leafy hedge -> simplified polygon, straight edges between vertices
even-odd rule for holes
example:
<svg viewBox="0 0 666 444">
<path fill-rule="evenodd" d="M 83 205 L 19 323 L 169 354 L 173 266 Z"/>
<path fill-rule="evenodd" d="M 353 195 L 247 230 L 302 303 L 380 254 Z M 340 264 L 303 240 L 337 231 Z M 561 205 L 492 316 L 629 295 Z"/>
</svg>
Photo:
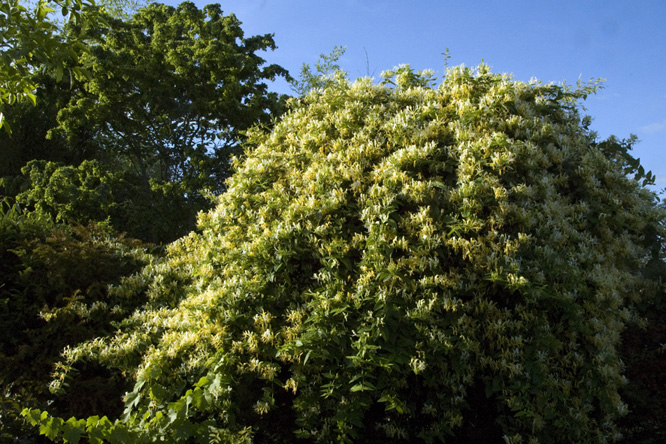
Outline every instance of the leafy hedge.
<svg viewBox="0 0 666 444">
<path fill-rule="evenodd" d="M 324 89 L 314 89 L 269 132 L 251 134 L 248 151 L 214 210 L 200 217 L 199 230 L 171 245 L 168 261 L 144 270 L 149 304 L 124 320 L 118 333 L 66 351 L 65 370 L 92 359 L 132 376 L 136 386 L 125 396 L 125 411 L 120 418 L 59 419 L 34 409 L 23 414 L 46 433 L 77 443 L 81 435 L 96 440 L 143 442 L 193 440 L 200 442 L 413 442 L 600 443 L 621 437 L 615 421 L 628 411 L 618 392 L 625 382 L 617 347 L 626 324 L 636 319 L 634 306 L 655 299 L 659 281 L 646 279 L 646 267 L 662 253 L 664 213 L 644 185 L 650 178 L 628 153 L 632 140 L 598 142 L 579 113 L 580 103 L 596 87 L 527 83 L 489 72 L 488 67 L 451 69 L 438 87 L 430 76 L 401 66 L 376 85 L 367 79 L 350 83 L 341 76 Z"/>
<path fill-rule="evenodd" d="M 127 298 L 121 293 L 109 288 L 112 284 L 119 284 L 122 277 L 142 268 L 152 259 L 138 242 L 115 236 L 105 225 L 71 226 L 57 225 L 44 215 L 23 212 L 16 206 L 10 208 L 3 206 L 0 210 L 0 363 L 0 441 L 20 436 L 26 439 L 30 432 L 22 427 L 23 421 L 19 416 L 22 406 L 45 408 L 58 415 L 89 415 L 97 411 L 116 416 L 123 408 L 117 394 L 128 388 L 123 377 L 92 363 L 79 367 L 77 381 L 65 396 L 57 397 L 48 390 L 62 349 L 114 331 L 113 322 L 125 318 L 142 300 L 134 295 Z"/>
<path fill-rule="evenodd" d="M 188 232 L 195 226 L 195 208 L 192 197 L 187 196 L 187 190 L 182 183 L 151 180 L 147 188 L 129 173 L 114 171 L 96 160 L 87 160 L 76 166 L 41 160 L 32 160 L 21 169 L 26 189 L 15 196 L 16 202 L 21 206 L 52 217 L 55 221 L 75 225 L 85 225 L 92 223 L 108 222 L 115 231 L 125 233 L 131 237 L 157 243 L 168 243 Z M 205 207 L 201 196 L 196 204 Z"/>
</svg>

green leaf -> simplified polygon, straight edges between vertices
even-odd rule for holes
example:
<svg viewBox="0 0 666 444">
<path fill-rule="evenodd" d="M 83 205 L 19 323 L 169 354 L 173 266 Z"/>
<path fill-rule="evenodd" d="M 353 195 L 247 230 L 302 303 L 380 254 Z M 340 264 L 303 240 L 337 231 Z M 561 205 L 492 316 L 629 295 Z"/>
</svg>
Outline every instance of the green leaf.
<svg viewBox="0 0 666 444">
<path fill-rule="evenodd" d="M 53 441 L 60 434 L 63 424 L 63 419 L 55 417 L 51 417 L 45 418 L 43 413 L 42 415 L 42 421 L 39 428 L 41 434 L 46 436 Z"/>
<path fill-rule="evenodd" d="M 366 391 L 372 391 L 376 389 L 376 387 L 372 384 L 368 382 L 361 382 L 351 387 L 350 390 L 351 392 Z"/>
<path fill-rule="evenodd" d="M 26 417 L 26 420 L 33 426 L 37 425 L 41 420 L 41 411 L 37 409 L 33 409 L 25 408 L 21 411 L 21 416 Z"/>
<path fill-rule="evenodd" d="M 27 98 L 29 98 L 33 104 L 33 106 L 36 106 L 37 102 L 37 100 L 35 94 L 28 92 L 25 93 L 25 94 Z"/>
<path fill-rule="evenodd" d="M 109 442 L 113 444 L 123 444 L 128 443 L 133 441 L 132 436 L 125 427 L 121 424 L 116 424 L 111 430 L 111 432 L 108 437 Z"/>
<path fill-rule="evenodd" d="M 82 435 L 83 435 L 84 431 L 78 427 L 71 424 L 69 420 L 63 425 L 63 435 L 62 437 L 65 442 L 69 443 L 78 444 Z"/>
</svg>

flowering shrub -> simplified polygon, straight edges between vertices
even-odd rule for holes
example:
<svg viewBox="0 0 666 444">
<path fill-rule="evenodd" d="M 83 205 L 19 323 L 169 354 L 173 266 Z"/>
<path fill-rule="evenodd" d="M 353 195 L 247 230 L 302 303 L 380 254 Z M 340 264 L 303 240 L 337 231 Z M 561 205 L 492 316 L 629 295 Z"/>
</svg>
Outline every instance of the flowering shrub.
<svg viewBox="0 0 666 444">
<path fill-rule="evenodd" d="M 580 102 L 596 87 L 527 83 L 489 72 L 488 67 L 451 69 L 438 87 L 427 72 L 417 73 L 402 65 L 377 86 L 367 79 L 351 83 L 339 75 L 335 84 L 309 92 L 269 133 L 257 131 L 250 136 L 249 150 L 213 211 L 201 216 L 198 231 L 171 245 L 168 261 L 144 270 L 150 303 L 123 322 L 118 334 L 67 350 L 65 369 L 92 358 L 134 377 L 134 390 L 126 394 L 123 417 L 62 420 L 31 409 L 23 414 L 50 434 L 76 442 L 83 433 L 92 439 L 140 442 L 193 439 L 203 442 L 424 442 L 603 443 L 619 437 L 614 421 L 628 410 L 617 393 L 625 381 L 617 347 L 624 325 L 634 318 L 633 306 L 658 290 L 642 273 L 651 256 L 651 245 L 664 237 L 646 237 L 665 219 L 652 193 L 643 187 L 649 178 L 628 153 L 631 141 L 598 141 L 579 114 Z"/>
</svg>

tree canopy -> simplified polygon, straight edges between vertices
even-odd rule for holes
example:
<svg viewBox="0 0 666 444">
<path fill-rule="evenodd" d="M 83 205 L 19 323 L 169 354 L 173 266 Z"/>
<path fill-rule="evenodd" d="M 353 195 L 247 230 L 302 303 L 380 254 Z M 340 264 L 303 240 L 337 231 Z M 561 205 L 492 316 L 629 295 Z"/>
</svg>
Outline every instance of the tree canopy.
<svg viewBox="0 0 666 444">
<path fill-rule="evenodd" d="M 85 24 L 93 28 L 104 24 L 102 11 L 106 11 L 113 16 L 126 18 L 143 4 L 143 0 L 102 0 L 97 2 L 86 0 L 38 0 L 32 4 L 32 8 L 22 5 L 19 0 L 7 0 L 0 3 L 0 49 L 0 128 L 5 124 L 4 105 L 26 100 L 36 105 L 35 89 L 39 86 L 33 79 L 34 70 L 47 69 L 53 72 L 59 80 L 67 73 L 71 80 L 84 78 L 87 73 L 85 67 L 76 66 L 79 56 L 87 50 L 87 45 L 62 32 L 63 25 L 78 26 Z M 59 14 L 62 20 L 52 19 L 53 14 Z M 7 125 L 4 130 L 12 132 Z"/>
<path fill-rule="evenodd" d="M 56 22 L 47 17 L 58 9 L 65 20 L 72 26 L 85 22 L 92 26 L 99 24 L 97 10 L 92 2 L 84 0 L 38 0 L 32 10 L 20 4 L 19 0 L 7 0 L 0 3 L 0 81 L 0 128 L 4 123 L 4 105 L 28 99 L 36 104 L 34 90 L 36 86 L 31 75 L 35 69 L 46 66 L 54 71 L 58 77 L 62 77 L 69 64 L 69 74 L 81 78 L 85 72 L 78 66 L 71 67 L 71 62 L 77 60 L 79 54 L 86 47 L 79 41 L 70 39 L 62 34 Z"/>
<path fill-rule="evenodd" d="M 72 169 L 83 169 L 82 161 L 97 161 L 100 175 L 113 176 L 121 188 L 112 190 L 115 201 L 111 212 L 98 208 L 90 214 L 64 221 L 86 224 L 90 220 L 110 219 L 116 229 L 152 242 L 169 242 L 194 229 L 196 212 L 209 208 L 208 194 L 220 194 L 230 171 L 231 156 L 242 154 L 241 145 L 244 132 L 253 125 L 269 125 L 284 111 L 285 97 L 268 91 L 267 82 L 281 76 L 289 78 L 286 70 L 276 65 L 267 65 L 258 53 L 276 48 L 271 35 L 245 36 L 234 14 L 225 15 L 218 4 L 198 9 L 193 3 L 185 2 L 176 7 L 152 3 L 127 18 L 100 13 L 101 21 L 69 23 L 61 32 L 67 39 L 83 42 L 88 46 L 69 67 L 85 68 L 86 76 L 73 84 L 60 78 L 53 70 L 31 75 L 30 82 L 40 86 L 35 92 L 41 104 L 37 109 L 15 104 L 8 119 L 15 128 L 15 136 L 0 135 L 7 142 L 0 145 L 0 151 L 9 161 L 2 169 L 6 193 L 13 198 L 27 186 L 34 189 L 23 196 L 41 196 L 62 193 L 49 187 L 59 183 L 49 175 L 65 176 Z M 63 170 L 41 163 L 24 166 L 31 160 L 55 161 Z"/>
<path fill-rule="evenodd" d="M 69 390 L 76 386 L 75 368 L 91 359 L 130 376 L 135 388 L 125 396 L 125 410 L 121 418 L 59 418 L 27 408 L 24 415 L 49 435 L 77 443 L 79 437 L 138 442 L 193 440 L 200 442 L 421 442 L 602 443 L 619 437 L 616 420 L 628 410 L 618 392 L 625 382 L 618 347 L 621 331 L 635 319 L 636 304 L 654 302 L 663 288 L 647 275 L 654 260 L 663 264 L 665 214 L 632 165 L 628 144 L 614 139 L 600 143 L 580 113 L 580 102 L 596 88 L 521 82 L 480 68 L 452 68 L 438 87 L 431 76 L 403 66 L 386 74 L 383 84 L 341 79 L 312 91 L 270 131 L 254 130 L 246 143 L 248 151 L 213 210 L 199 217 L 199 229 L 171 245 L 166 261 L 143 272 L 138 288 L 127 283 L 123 291 L 141 293 L 149 302 L 121 323 L 117 333 L 67 350 L 54 389 Z"/>
<path fill-rule="evenodd" d="M 192 2 L 183 2 L 176 8 L 155 3 L 143 8 L 128 21 L 111 20 L 108 28 L 89 27 L 83 30 L 80 37 L 95 43 L 91 53 L 83 56 L 83 63 L 92 66 L 91 74 L 81 90 L 59 114 L 61 129 L 74 136 L 79 128 L 86 128 L 112 156 L 131 164 L 144 179 L 152 178 L 162 181 L 180 181 L 191 191 L 208 186 L 217 192 L 227 174 L 228 159 L 238 146 L 242 131 L 257 123 L 269 124 L 272 117 L 281 112 L 278 95 L 268 92 L 265 81 L 288 75 L 283 68 L 275 65 L 263 66 L 265 62 L 256 52 L 276 48 L 271 35 L 245 37 L 235 15 L 224 16 L 219 5 L 209 5 L 200 10 Z M 195 183 L 200 176 L 218 179 L 216 188 L 211 182 Z"/>
</svg>

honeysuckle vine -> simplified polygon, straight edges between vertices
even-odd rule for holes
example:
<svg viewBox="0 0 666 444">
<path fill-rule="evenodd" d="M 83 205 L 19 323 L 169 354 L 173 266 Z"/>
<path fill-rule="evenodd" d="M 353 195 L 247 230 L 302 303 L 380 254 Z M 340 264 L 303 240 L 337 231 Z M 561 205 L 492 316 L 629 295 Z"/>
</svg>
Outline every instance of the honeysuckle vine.
<svg viewBox="0 0 666 444">
<path fill-rule="evenodd" d="M 117 335 L 88 342 L 67 350 L 53 389 L 77 382 L 68 370 L 89 359 L 120 369 L 135 381 L 134 390 L 125 395 L 126 411 L 116 422 L 101 418 L 61 420 L 38 411 L 25 411 L 26 417 L 57 435 L 106 440 L 228 442 L 360 442 L 376 435 L 395 442 L 461 442 L 483 419 L 494 437 L 510 443 L 604 443 L 619 437 L 614 421 L 628 410 L 617 392 L 625 381 L 617 347 L 624 325 L 634 319 L 633 304 L 654 296 L 655 286 L 642 276 L 651 248 L 644 234 L 665 219 L 653 195 L 644 185 L 625 143 L 612 139 L 601 144 L 580 112 L 580 102 L 597 88 L 595 84 L 572 86 L 517 81 L 483 66 L 451 68 L 438 86 L 431 72 L 419 73 L 404 65 L 386 74 L 382 84 L 364 78 L 351 83 L 341 75 L 297 101 L 271 132 L 256 130 L 249 135 L 247 156 L 235 162 L 236 171 L 213 211 L 200 215 L 198 231 L 172 244 L 167 259 L 125 283 L 126 291 L 146 291 L 150 302 L 119 325 Z"/>
</svg>

